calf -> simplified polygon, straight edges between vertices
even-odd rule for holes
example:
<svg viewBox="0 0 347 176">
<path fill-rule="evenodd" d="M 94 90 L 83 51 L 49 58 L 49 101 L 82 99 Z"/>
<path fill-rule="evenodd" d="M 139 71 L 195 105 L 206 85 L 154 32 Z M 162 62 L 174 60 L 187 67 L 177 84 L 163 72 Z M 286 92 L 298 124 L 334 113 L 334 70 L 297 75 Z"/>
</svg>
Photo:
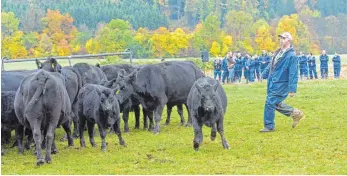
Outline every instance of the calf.
<svg viewBox="0 0 347 176">
<path fill-rule="evenodd" d="M 80 143 L 82 147 L 85 147 L 85 142 L 83 133 L 85 124 L 87 121 L 88 132 L 91 145 L 94 147 L 96 146 L 93 133 L 95 123 L 97 124 L 100 132 L 100 135 L 102 139 L 102 143 L 101 147 L 102 151 L 106 151 L 106 144 L 105 140 L 106 134 L 106 129 L 112 125 L 119 139 L 119 143 L 124 146 L 126 145 L 121 135 L 120 127 L 119 106 L 118 101 L 116 98 L 116 90 L 113 90 L 100 85 L 90 84 L 86 84 L 80 91 L 78 98 L 78 113 L 79 119 Z"/>
<path fill-rule="evenodd" d="M 223 125 L 224 115 L 226 111 L 227 103 L 227 98 L 224 90 L 218 81 L 208 77 L 204 77 L 197 80 L 192 87 L 189 93 L 187 100 L 190 116 L 191 114 L 194 131 L 194 138 L 193 145 L 196 152 L 203 140 L 202 129 L 203 124 L 209 127 L 212 127 L 211 136 L 211 141 L 215 140 L 217 129 L 222 139 L 222 144 L 225 149 L 229 149 L 229 146 L 226 139 L 225 140 Z"/>
</svg>

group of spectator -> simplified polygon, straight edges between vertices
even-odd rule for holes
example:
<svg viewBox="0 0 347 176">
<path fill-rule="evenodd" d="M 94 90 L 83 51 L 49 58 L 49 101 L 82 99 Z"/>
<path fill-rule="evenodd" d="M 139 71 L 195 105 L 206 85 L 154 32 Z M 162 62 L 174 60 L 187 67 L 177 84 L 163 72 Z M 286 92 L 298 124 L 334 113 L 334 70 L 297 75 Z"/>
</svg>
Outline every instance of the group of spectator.
<svg viewBox="0 0 347 176">
<path fill-rule="evenodd" d="M 272 56 L 271 52 L 267 53 L 264 49 L 260 56 L 256 55 L 245 54 L 243 55 L 239 52 L 234 53 L 229 51 L 226 56 L 222 60 L 218 59 L 214 60 L 214 79 L 217 79 L 223 83 L 241 83 L 242 75 L 247 83 L 251 83 L 255 81 L 262 81 L 262 77 L 261 74 L 271 61 Z M 297 56 L 300 75 L 301 80 L 306 79 L 318 79 L 316 68 L 316 58 L 312 54 L 312 53 L 305 55 L 302 52 Z M 322 50 L 320 57 L 319 55 L 320 65 L 320 71 L 322 79 L 328 79 L 328 74 L 329 56 L 327 55 L 325 50 Z M 337 52 L 333 57 L 334 78 L 340 78 L 341 66 L 341 59 Z"/>
</svg>

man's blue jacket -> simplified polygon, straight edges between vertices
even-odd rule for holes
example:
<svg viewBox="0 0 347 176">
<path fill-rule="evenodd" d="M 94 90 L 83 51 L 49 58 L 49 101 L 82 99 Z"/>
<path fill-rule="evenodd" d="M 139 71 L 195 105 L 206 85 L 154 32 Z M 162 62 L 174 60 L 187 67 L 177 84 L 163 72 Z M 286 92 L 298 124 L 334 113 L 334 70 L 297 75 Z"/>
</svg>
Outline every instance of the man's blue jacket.
<svg viewBox="0 0 347 176">
<path fill-rule="evenodd" d="M 273 58 L 270 63 L 262 73 L 263 79 L 267 79 L 267 91 L 268 97 L 271 96 L 271 100 L 277 103 L 281 102 L 287 97 L 290 92 L 296 92 L 297 88 L 298 76 L 298 63 L 297 58 L 292 47 L 291 47 L 279 58 L 276 63 L 274 59 L 277 54 L 281 49 L 277 50 Z"/>
</svg>

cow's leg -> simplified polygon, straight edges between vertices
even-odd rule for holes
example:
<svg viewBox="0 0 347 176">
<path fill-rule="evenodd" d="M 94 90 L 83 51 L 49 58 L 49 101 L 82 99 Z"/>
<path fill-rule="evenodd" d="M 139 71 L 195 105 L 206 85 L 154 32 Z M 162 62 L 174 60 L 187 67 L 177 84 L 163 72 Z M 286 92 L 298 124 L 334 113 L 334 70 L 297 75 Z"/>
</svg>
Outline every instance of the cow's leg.
<svg viewBox="0 0 347 176">
<path fill-rule="evenodd" d="M 168 100 L 166 96 L 165 96 L 159 100 L 159 105 L 155 108 L 154 113 L 156 125 L 154 130 L 153 131 L 154 134 L 159 134 L 160 130 L 160 123 L 162 116 L 162 112 L 164 107 L 167 103 L 167 99 Z"/>
<path fill-rule="evenodd" d="M 139 129 L 140 127 L 140 109 L 139 105 L 135 105 L 137 106 L 134 106 L 135 120 L 135 129 Z"/>
<path fill-rule="evenodd" d="M 216 128 L 217 124 L 215 122 L 213 125 L 212 123 L 211 132 L 211 137 L 210 137 L 212 141 L 214 141 L 216 137 L 217 130 L 217 126 Z"/>
<path fill-rule="evenodd" d="M 126 147 L 126 144 L 124 140 L 121 135 L 120 124 L 120 120 L 116 120 L 115 124 L 114 122 L 114 127 L 116 135 L 117 135 L 119 140 L 119 144 L 125 147 Z"/>
<path fill-rule="evenodd" d="M 45 138 L 46 135 L 44 134 L 47 134 L 47 129 L 49 128 L 43 128 L 45 129 L 41 130 L 41 134 L 43 138 L 42 143 L 41 149 L 44 150 L 46 149 L 46 136 Z"/>
<path fill-rule="evenodd" d="M 46 154 L 45 159 L 47 163 L 51 163 L 52 162 L 51 153 L 52 149 L 52 145 L 54 138 L 54 132 L 56 125 L 50 123 L 47 130 L 45 131 L 47 131 L 46 136 Z"/>
<path fill-rule="evenodd" d="M 148 130 L 151 131 L 154 129 L 154 124 L 153 111 L 147 111 L 148 118 L 150 123 L 149 122 L 149 126 Z"/>
<path fill-rule="evenodd" d="M 30 144 L 32 143 L 33 139 L 33 134 L 31 130 L 27 128 L 24 130 L 24 134 L 26 134 L 27 131 L 27 140 L 25 144 L 25 147 L 28 151 L 30 148 Z"/>
<path fill-rule="evenodd" d="M 98 127 L 100 134 L 100 136 L 102 141 L 101 142 L 101 150 L 104 152 L 106 152 L 106 142 L 105 140 L 106 136 L 107 132 L 106 134 L 106 129 L 100 124 L 98 122 Z M 89 130 L 89 125 L 88 128 Z"/>
<path fill-rule="evenodd" d="M 199 150 L 199 146 L 202 142 L 203 141 L 202 128 L 202 124 L 199 124 L 196 119 L 194 120 L 193 120 L 194 136 L 193 146 L 195 151 L 198 151 Z"/>
<path fill-rule="evenodd" d="M 222 140 L 222 144 L 225 149 L 229 149 L 229 145 L 226 139 L 225 138 L 224 132 L 223 121 L 223 117 L 221 118 L 217 121 L 217 128 L 218 132 L 220 135 Z"/>
<path fill-rule="evenodd" d="M 95 124 L 91 122 L 87 121 L 88 131 L 90 143 L 93 147 L 96 147 L 96 144 L 94 140 L 94 128 Z"/>
<path fill-rule="evenodd" d="M 84 133 L 85 121 L 86 121 L 85 117 L 81 117 L 80 115 L 79 126 L 80 142 L 81 147 L 86 147 L 85 141 L 84 138 Z"/>
<path fill-rule="evenodd" d="M 129 132 L 128 120 L 129 118 L 129 109 L 127 108 L 123 110 L 123 115 L 122 116 L 124 123 L 124 131 L 125 133 Z"/>
<path fill-rule="evenodd" d="M 42 142 L 41 137 L 42 137 L 41 132 L 41 123 L 37 121 L 35 121 L 31 123 L 31 126 L 33 130 L 32 129 L 33 133 L 33 137 L 35 142 L 36 151 L 37 161 L 37 165 L 41 165 L 45 163 L 45 160 L 42 155 L 42 151 L 41 146 Z"/>
<path fill-rule="evenodd" d="M 73 138 L 78 138 L 79 136 L 79 129 L 78 122 L 79 120 L 77 115 L 78 113 L 78 104 L 76 101 L 74 104 L 73 102 L 72 108 L 73 114 L 74 114 L 72 118 L 73 123 L 74 125 Z"/>
<path fill-rule="evenodd" d="M 184 105 L 180 104 L 178 105 L 177 106 L 178 114 L 180 115 L 181 123 L 182 127 L 185 123 L 185 120 L 183 114 L 183 106 Z"/>
<path fill-rule="evenodd" d="M 24 150 L 23 143 L 22 145 L 24 133 L 24 127 L 23 125 L 19 125 L 15 130 L 15 134 L 18 148 L 18 152 L 19 154 L 23 154 Z"/>
<path fill-rule="evenodd" d="M 148 111 L 143 108 L 142 107 L 143 115 L 144 125 L 144 129 L 147 129 L 148 127 L 148 117 L 149 119 L 148 115 Z"/>
<path fill-rule="evenodd" d="M 169 125 L 170 123 L 170 121 L 172 109 L 173 106 L 171 105 L 167 105 L 167 117 L 165 125 Z"/>
<path fill-rule="evenodd" d="M 192 126 L 192 118 L 187 104 L 185 102 L 185 106 L 187 110 L 188 114 L 188 121 L 186 125 L 186 127 L 188 127 Z"/>
<path fill-rule="evenodd" d="M 53 143 L 52 144 L 51 153 L 53 154 L 57 154 L 58 153 L 58 149 L 57 149 L 55 141 L 55 136 L 56 136 L 54 133 Z"/>
<path fill-rule="evenodd" d="M 71 135 L 71 131 L 70 122 L 68 121 L 62 124 L 62 125 L 66 133 L 68 141 L 68 146 L 70 146 L 68 147 L 73 146 L 73 139 Z"/>
</svg>

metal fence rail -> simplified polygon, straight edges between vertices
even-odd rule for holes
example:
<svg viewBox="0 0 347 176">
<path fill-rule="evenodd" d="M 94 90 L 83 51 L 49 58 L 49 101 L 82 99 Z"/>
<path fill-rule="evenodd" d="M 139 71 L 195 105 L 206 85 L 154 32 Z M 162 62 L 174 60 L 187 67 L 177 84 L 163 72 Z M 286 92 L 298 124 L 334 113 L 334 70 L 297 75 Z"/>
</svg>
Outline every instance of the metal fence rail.
<svg viewBox="0 0 347 176">
<path fill-rule="evenodd" d="M 82 58 L 87 59 L 92 59 L 96 57 L 102 57 L 118 55 L 130 55 L 130 62 L 132 65 L 132 53 L 129 51 L 123 51 L 125 52 L 108 53 L 96 54 L 80 55 L 62 56 L 49 56 L 50 58 L 59 59 L 66 59 L 69 61 L 69 65 L 72 66 L 71 60 L 74 59 Z M 49 57 L 34 58 L 24 59 L 26 58 L 20 59 L 9 60 L 7 57 L 5 57 L 1 59 L 2 71 L 5 71 L 5 67 L 4 69 L 5 64 L 4 63 L 24 62 L 27 62 L 39 60 L 45 60 Z"/>
</svg>

